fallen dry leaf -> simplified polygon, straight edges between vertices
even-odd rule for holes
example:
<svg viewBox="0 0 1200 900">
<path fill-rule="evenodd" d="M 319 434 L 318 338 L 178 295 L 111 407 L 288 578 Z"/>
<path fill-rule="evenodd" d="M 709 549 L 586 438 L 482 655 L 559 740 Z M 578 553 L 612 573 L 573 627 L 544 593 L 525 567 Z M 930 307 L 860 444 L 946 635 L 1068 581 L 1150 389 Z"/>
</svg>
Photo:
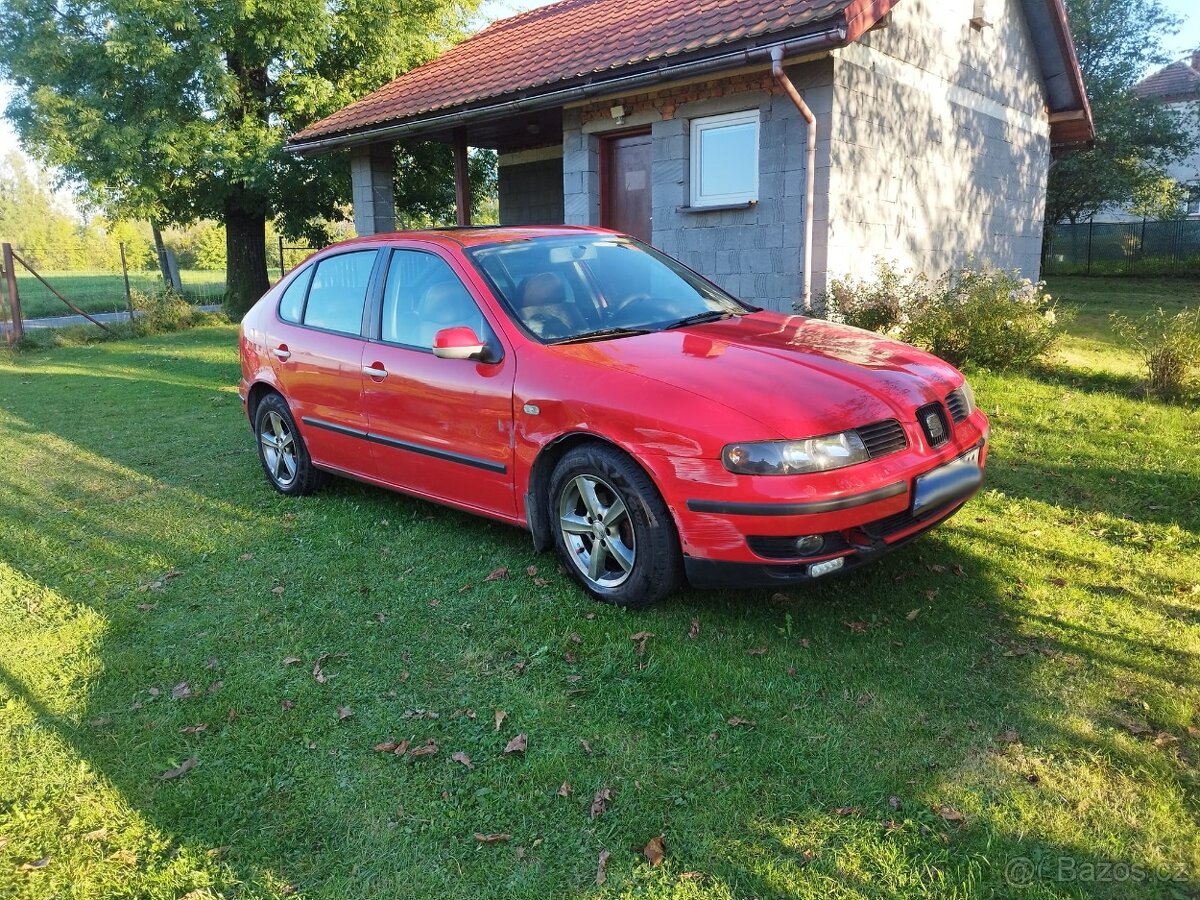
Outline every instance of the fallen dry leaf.
<svg viewBox="0 0 1200 900">
<path fill-rule="evenodd" d="M 277 595 L 284 593 L 285 589 L 282 585 L 277 585 L 271 589 L 271 592 Z"/>
<path fill-rule="evenodd" d="M 186 682 L 182 682 L 174 687 L 172 690 L 172 697 L 175 699 L 184 699 L 192 697 L 193 693 L 190 685 Z"/>
<path fill-rule="evenodd" d="M 1189 736 L 1193 738 L 1200 738 L 1200 728 L 1193 726 L 1189 725 L 1185 727 Z"/>
<path fill-rule="evenodd" d="M 93 727 L 104 727 L 112 724 L 112 719 L 109 717 L 100 717 L 89 721 L 89 725 Z"/>
<path fill-rule="evenodd" d="M 227 714 L 227 721 L 232 722 L 238 719 L 238 715 L 236 711 L 233 707 L 230 707 Z"/>
<path fill-rule="evenodd" d="M 756 727 L 756 720 L 747 719 L 736 716 L 733 716 L 727 719 L 727 724 L 736 727 L 740 726 L 751 727 Z"/>
<path fill-rule="evenodd" d="M 223 680 L 217 680 L 210 684 L 207 690 L 207 695 L 212 695 L 220 691 L 223 687 Z"/>
<path fill-rule="evenodd" d="M 288 711 L 292 710 L 295 706 L 294 702 L 288 699 L 281 700 L 281 707 L 284 711 Z"/>
<path fill-rule="evenodd" d="M 324 684 L 328 682 L 328 676 L 325 675 L 322 669 L 319 661 L 314 664 L 312 675 L 319 684 Z"/>
<path fill-rule="evenodd" d="M 294 656 L 285 656 L 281 661 L 281 665 L 288 666 L 301 663 L 302 659 L 298 657 Z"/>
<path fill-rule="evenodd" d="M 527 569 L 527 575 L 532 578 L 538 576 L 538 567 L 534 565 L 530 565 Z"/>
<path fill-rule="evenodd" d="M 511 838 L 511 835 L 504 833 L 493 833 L 487 834 L 475 832 L 474 839 L 481 844 L 491 844 L 508 842 Z"/>
<path fill-rule="evenodd" d="M 495 727 L 495 731 L 499 731 L 502 724 L 507 717 L 507 712 L 497 709 L 494 716 Z"/>
<path fill-rule="evenodd" d="M 549 582 L 543 578 L 538 577 L 533 579 L 535 586 L 540 587 L 544 587 L 548 586 Z"/>
<path fill-rule="evenodd" d="M 557 795 L 561 797 L 568 797 L 572 792 L 572 787 L 568 781 L 564 781 L 558 790 Z"/>
<path fill-rule="evenodd" d="M 51 857 L 47 856 L 36 860 L 23 863 L 18 869 L 18 871 L 25 872 L 34 871 L 45 867 L 51 862 Z"/>
<path fill-rule="evenodd" d="M 114 852 L 107 857 L 107 860 L 120 863 L 131 867 L 136 865 L 138 861 L 137 855 L 127 849 L 121 849 Z"/>
<path fill-rule="evenodd" d="M 595 880 L 595 885 L 603 885 L 606 879 L 606 865 L 610 855 L 609 850 L 602 850 L 599 855 Z"/>
<path fill-rule="evenodd" d="M 207 660 L 206 669 L 211 670 L 216 670 L 219 666 L 219 661 L 214 657 L 209 656 Z"/>
<path fill-rule="evenodd" d="M 609 788 L 603 788 L 594 794 L 593 800 L 590 807 L 590 817 L 593 818 L 597 817 L 606 811 L 613 796 L 613 791 Z"/>
<path fill-rule="evenodd" d="M 858 815 L 861 811 L 860 807 L 854 806 L 843 806 L 834 809 L 836 815 L 844 817 Z"/>
<path fill-rule="evenodd" d="M 344 706 L 337 707 L 337 713 L 339 721 L 343 721 L 351 717 L 353 714 L 352 710 L 348 707 Z"/>
<path fill-rule="evenodd" d="M 845 622 L 846 626 L 853 632 L 857 634 L 865 634 L 869 626 L 865 622 L 857 621 L 852 622 Z"/>
<path fill-rule="evenodd" d="M 503 579 L 507 577 L 509 573 L 508 567 L 498 567 L 487 575 L 484 580 L 486 582 L 491 582 Z"/>
<path fill-rule="evenodd" d="M 790 677 L 795 677 L 797 673 L 797 670 L 795 666 L 789 666 L 786 670 L 786 674 Z"/>
<path fill-rule="evenodd" d="M 958 823 L 965 822 L 965 816 L 960 812 L 952 807 L 944 805 L 936 808 L 935 812 L 945 821 Z"/>
<path fill-rule="evenodd" d="M 147 612 L 151 611 L 155 608 L 155 604 L 145 603 L 140 603 L 136 605 L 140 611 Z"/>
<path fill-rule="evenodd" d="M 407 753 L 410 743 L 406 738 L 398 743 L 393 751 L 394 755 L 401 756 L 405 755 Z"/>
<path fill-rule="evenodd" d="M 573 632 L 568 636 L 568 640 L 576 644 L 581 644 L 582 640 L 581 636 L 577 633 Z"/>
<path fill-rule="evenodd" d="M 1159 732 L 1152 741 L 1154 745 L 1161 748 L 1178 742 L 1179 738 L 1176 736 L 1167 732 Z"/>
<path fill-rule="evenodd" d="M 106 840 L 108 835 L 107 827 L 102 827 L 83 835 L 84 840 L 95 842 Z"/>
<path fill-rule="evenodd" d="M 374 746 L 373 749 L 375 752 L 388 753 L 394 752 L 398 746 L 396 740 L 388 739 Z"/>
<path fill-rule="evenodd" d="M 185 774 L 195 767 L 198 763 L 198 757 L 193 756 L 184 760 L 180 765 L 165 772 L 159 776 L 161 780 L 169 780 L 177 778 Z"/>
<path fill-rule="evenodd" d="M 906 619 L 909 621 L 913 621 L 919 616 L 921 611 L 920 608 L 915 608 L 906 615 Z"/>
<path fill-rule="evenodd" d="M 452 760 L 460 763 L 468 769 L 474 769 L 474 766 L 469 755 L 459 750 L 452 755 Z"/>
<path fill-rule="evenodd" d="M 660 835 L 653 838 L 645 845 L 642 852 L 648 863 L 652 867 L 659 865 L 663 861 L 665 854 L 665 845 L 663 836 Z"/>
<path fill-rule="evenodd" d="M 593 751 L 591 746 L 589 742 L 585 739 L 580 738 L 579 741 L 583 749 L 590 755 Z"/>
<path fill-rule="evenodd" d="M 1021 739 L 1020 733 L 1014 727 L 1007 727 L 1006 729 L 995 736 L 994 741 L 1001 744 L 1011 744 L 1020 743 Z"/>
<path fill-rule="evenodd" d="M 752 648 L 747 651 L 749 656 L 762 656 L 768 654 L 768 647 L 762 647 Z"/>
<path fill-rule="evenodd" d="M 900 797 L 894 795 L 889 797 L 888 802 L 889 807 L 894 810 L 898 810 L 902 808 L 903 802 Z"/>
<path fill-rule="evenodd" d="M 525 733 L 520 733 L 509 741 L 504 749 L 503 754 L 509 754 L 519 752 L 525 752 L 527 745 L 527 737 Z"/>
<path fill-rule="evenodd" d="M 431 738 L 423 745 L 407 752 L 410 758 L 417 758 L 436 754 L 439 750 L 437 743 Z"/>
<path fill-rule="evenodd" d="M 180 729 L 180 733 L 186 735 L 193 735 L 202 733 L 206 731 L 208 727 L 207 724 L 201 723 L 189 726 Z"/>
<path fill-rule="evenodd" d="M 689 639 L 696 640 L 700 633 L 700 621 L 696 618 L 692 618 L 688 634 Z"/>
<path fill-rule="evenodd" d="M 932 590 L 926 590 L 925 594 L 928 600 L 931 602 L 935 601 L 937 597 L 939 592 L 936 588 Z"/>
<path fill-rule="evenodd" d="M 952 565 L 952 571 L 954 575 L 960 577 L 964 577 L 966 573 L 963 567 L 958 564 Z"/>
<path fill-rule="evenodd" d="M 636 644 L 636 654 L 641 657 L 644 654 L 646 643 L 649 639 L 655 636 L 652 632 L 642 631 L 630 636 L 630 640 Z"/>
<path fill-rule="evenodd" d="M 377 623 L 382 624 L 386 622 L 386 615 L 382 612 L 375 612 L 373 617 Z"/>
</svg>

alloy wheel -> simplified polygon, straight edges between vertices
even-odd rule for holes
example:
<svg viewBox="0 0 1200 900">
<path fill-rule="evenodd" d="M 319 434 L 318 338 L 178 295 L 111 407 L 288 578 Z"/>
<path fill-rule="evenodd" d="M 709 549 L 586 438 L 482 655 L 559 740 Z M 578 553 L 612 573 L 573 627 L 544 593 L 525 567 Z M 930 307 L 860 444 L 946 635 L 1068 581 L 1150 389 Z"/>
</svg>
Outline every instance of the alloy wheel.
<svg viewBox="0 0 1200 900">
<path fill-rule="evenodd" d="M 270 410 L 261 419 L 259 439 L 267 471 L 279 487 L 287 488 L 295 481 L 298 471 L 297 450 L 295 437 L 287 421 L 276 411 Z"/>
<path fill-rule="evenodd" d="M 622 498 L 607 482 L 597 476 L 584 474 L 571 479 L 561 490 L 559 505 L 559 528 L 572 561 L 590 582 L 604 588 L 616 588 L 628 579 L 636 561 L 636 544 L 633 522 Z"/>
</svg>

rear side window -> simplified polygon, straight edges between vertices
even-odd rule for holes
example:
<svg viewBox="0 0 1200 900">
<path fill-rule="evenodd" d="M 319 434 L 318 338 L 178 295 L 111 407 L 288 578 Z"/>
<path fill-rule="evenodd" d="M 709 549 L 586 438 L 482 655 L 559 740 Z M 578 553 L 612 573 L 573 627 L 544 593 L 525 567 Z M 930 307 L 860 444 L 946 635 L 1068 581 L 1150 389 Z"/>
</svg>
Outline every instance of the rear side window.
<svg viewBox="0 0 1200 900">
<path fill-rule="evenodd" d="M 283 293 L 278 310 L 280 318 L 291 323 L 300 323 L 303 310 L 305 296 L 312 273 L 314 269 L 310 266 L 296 276 Z"/>
<path fill-rule="evenodd" d="M 366 295 L 377 254 L 376 250 L 344 253 L 324 259 L 316 264 L 303 315 L 303 325 L 354 335 L 360 334 Z"/>
</svg>

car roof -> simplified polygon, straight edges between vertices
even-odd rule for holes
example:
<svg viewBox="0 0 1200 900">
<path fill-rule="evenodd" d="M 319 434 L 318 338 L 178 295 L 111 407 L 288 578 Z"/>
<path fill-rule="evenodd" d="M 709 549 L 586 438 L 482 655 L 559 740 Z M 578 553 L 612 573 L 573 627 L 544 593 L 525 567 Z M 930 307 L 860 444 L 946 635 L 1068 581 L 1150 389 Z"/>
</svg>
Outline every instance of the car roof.
<svg viewBox="0 0 1200 900">
<path fill-rule="evenodd" d="M 340 249 L 365 244 L 386 243 L 409 240 L 427 241 L 448 246 L 469 247 L 486 244 L 503 243 L 547 237 L 575 235 L 582 233 L 605 235 L 616 233 L 610 230 L 587 226 L 554 225 L 550 226 L 464 226 L 406 231 L 389 232 L 354 238 L 329 246 L 326 250 L 336 247 Z"/>
</svg>

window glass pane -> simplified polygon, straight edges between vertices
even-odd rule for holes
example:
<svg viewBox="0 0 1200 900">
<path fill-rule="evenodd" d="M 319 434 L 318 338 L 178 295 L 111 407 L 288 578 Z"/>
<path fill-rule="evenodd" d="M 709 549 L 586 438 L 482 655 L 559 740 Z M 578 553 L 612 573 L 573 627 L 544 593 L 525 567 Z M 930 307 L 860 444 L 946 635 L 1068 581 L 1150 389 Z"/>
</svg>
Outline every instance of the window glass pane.
<svg viewBox="0 0 1200 900">
<path fill-rule="evenodd" d="M 702 128 L 700 139 L 700 192 L 702 196 L 729 195 L 755 195 L 757 188 L 757 176 L 752 163 L 757 155 L 758 126 L 753 121 L 731 125 Z"/>
<path fill-rule="evenodd" d="M 399 250 L 394 253 L 390 262 L 386 281 L 382 317 L 381 336 L 384 341 L 431 350 L 436 332 L 445 328 L 464 325 L 472 328 L 477 335 L 488 342 L 490 334 L 479 310 L 466 288 L 445 261 L 436 255 L 419 251 Z"/>
<path fill-rule="evenodd" d="M 303 308 L 304 298 L 312 273 L 312 267 L 308 267 L 295 277 L 284 292 L 279 305 L 279 315 L 283 320 L 294 323 L 299 323 Z"/>
<path fill-rule="evenodd" d="M 304 325 L 351 334 L 360 334 L 365 299 L 377 251 L 371 250 L 346 253 L 324 259 L 317 264 L 304 313 Z"/>
</svg>

